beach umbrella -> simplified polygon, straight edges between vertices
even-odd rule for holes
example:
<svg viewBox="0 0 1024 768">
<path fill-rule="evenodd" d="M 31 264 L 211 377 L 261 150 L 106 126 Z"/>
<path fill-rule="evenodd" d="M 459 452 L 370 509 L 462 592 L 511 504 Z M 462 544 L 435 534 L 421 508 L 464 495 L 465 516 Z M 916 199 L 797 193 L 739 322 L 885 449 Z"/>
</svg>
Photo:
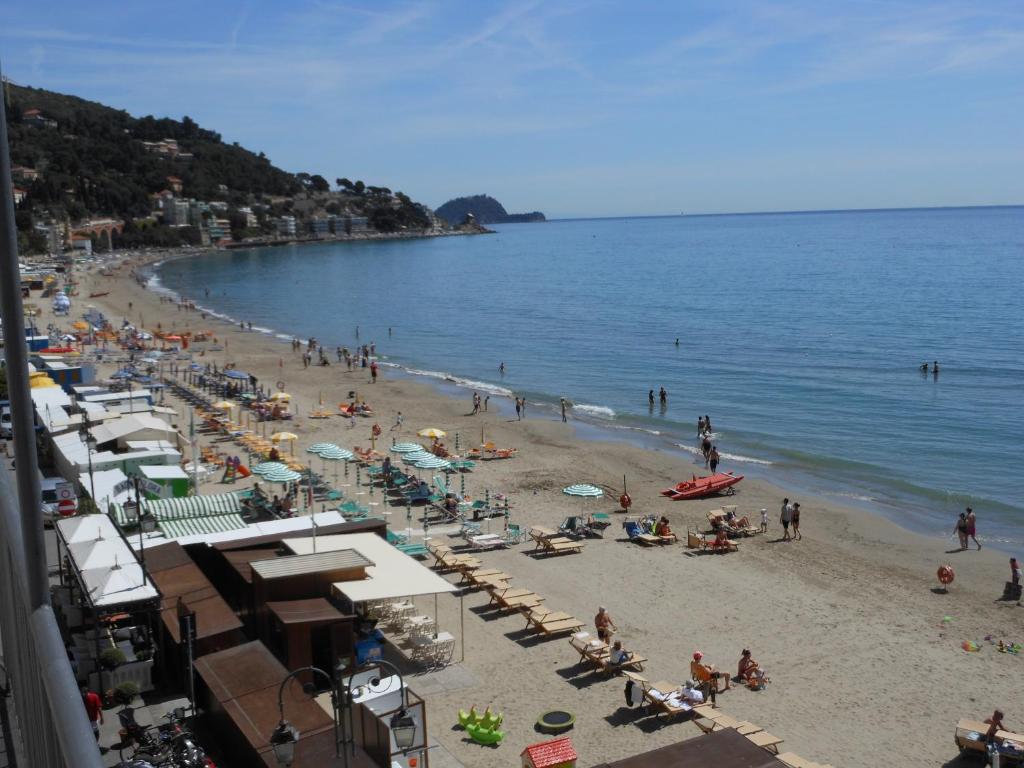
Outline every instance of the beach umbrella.
<svg viewBox="0 0 1024 768">
<path fill-rule="evenodd" d="M 253 467 L 251 471 L 255 474 L 262 476 L 270 472 L 280 470 L 287 470 L 287 466 L 280 462 L 269 461 L 267 462 L 263 462 Z"/>
<path fill-rule="evenodd" d="M 446 432 L 438 428 L 429 427 L 421 430 L 416 434 L 422 437 L 426 437 L 434 439 L 442 438 L 447 436 Z"/>
<path fill-rule="evenodd" d="M 249 380 L 250 377 L 248 373 L 246 372 L 235 369 L 231 369 L 226 371 L 222 374 L 228 378 L 242 380 Z"/>
<path fill-rule="evenodd" d="M 338 446 L 332 443 L 322 442 L 311 444 L 306 450 L 311 453 L 319 454 L 323 451 L 331 450 L 335 450 L 339 448 Z"/>
<path fill-rule="evenodd" d="M 320 453 L 321 458 L 332 460 L 343 460 L 347 461 L 354 458 L 354 453 L 348 450 L 336 447 L 325 450 Z"/>
<path fill-rule="evenodd" d="M 436 469 L 447 470 L 451 468 L 451 462 L 445 459 L 434 456 L 421 459 L 415 462 L 414 466 L 423 469 Z"/>
<path fill-rule="evenodd" d="M 604 491 L 600 488 L 591 484 L 575 484 L 562 489 L 563 494 L 579 497 L 589 497 L 598 498 L 604 496 Z"/>
<path fill-rule="evenodd" d="M 276 392 L 267 399 L 274 402 L 285 402 L 290 401 L 292 396 L 288 393 L 284 392 Z"/>
<path fill-rule="evenodd" d="M 219 410 L 230 410 L 234 408 L 236 404 L 229 401 L 224 400 L 214 403 L 212 407 Z"/>
<path fill-rule="evenodd" d="M 400 453 L 406 453 L 416 451 L 423 451 L 423 446 L 417 443 L 405 442 L 395 444 L 389 449 L 393 452 Z"/>
<path fill-rule="evenodd" d="M 404 454 L 402 458 L 403 462 L 409 464 L 414 464 L 419 461 L 425 460 L 431 458 L 438 458 L 433 454 L 424 451 L 422 452 L 417 452 Z"/>
<path fill-rule="evenodd" d="M 274 442 L 278 442 L 285 441 L 290 442 L 298 439 L 298 437 L 295 433 L 287 432 L 273 432 L 270 439 Z"/>
<path fill-rule="evenodd" d="M 285 467 L 282 469 L 269 472 L 262 475 L 263 479 L 268 482 L 279 483 L 284 483 L 293 482 L 301 479 L 302 475 L 298 472 Z"/>
</svg>

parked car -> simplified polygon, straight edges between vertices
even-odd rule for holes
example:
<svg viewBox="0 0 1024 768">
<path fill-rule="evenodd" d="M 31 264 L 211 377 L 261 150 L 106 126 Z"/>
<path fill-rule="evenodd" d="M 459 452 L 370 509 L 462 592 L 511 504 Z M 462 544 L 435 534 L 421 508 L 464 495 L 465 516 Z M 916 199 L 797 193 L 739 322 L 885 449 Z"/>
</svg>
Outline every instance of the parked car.
<svg viewBox="0 0 1024 768">
<path fill-rule="evenodd" d="M 0 439 L 6 439 L 8 440 L 12 438 L 12 417 L 11 410 L 9 405 L 0 406 Z"/>
<path fill-rule="evenodd" d="M 41 477 L 40 481 L 41 493 L 41 507 L 44 525 L 51 525 L 59 518 L 58 503 L 56 492 L 57 485 L 65 482 L 64 478 L 59 476 Z"/>
</svg>

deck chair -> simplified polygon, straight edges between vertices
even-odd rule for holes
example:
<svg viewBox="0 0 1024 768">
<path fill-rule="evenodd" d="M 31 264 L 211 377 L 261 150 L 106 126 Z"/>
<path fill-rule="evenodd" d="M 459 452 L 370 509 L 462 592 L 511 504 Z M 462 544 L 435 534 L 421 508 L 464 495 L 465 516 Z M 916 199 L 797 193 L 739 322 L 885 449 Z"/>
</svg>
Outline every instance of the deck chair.
<svg viewBox="0 0 1024 768">
<path fill-rule="evenodd" d="M 751 734 L 745 737 L 752 743 L 774 754 L 778 754 L 778 747 L 784 740 L 765 731 L 762 731 L 757 733 Z"/>
<path fill-rule="evenodd" d="M 663 716 L 667 719 L 691 712 L 693 708 L 687 703 L 672 697 L 672 693 L 679 687 L 665 681 L 660 681 L 655 683 L 642 683 L 643 698 L 648 703 L 648 707 L 658 716 Z"/>
<path fill-rule="evenodd" d="M 532 612 L 527 614 L 527 627 L 532 626 L 539 634 L 550 637 L 568 632 L 573 633 L 578 632 L 585 624 L 572 616 L 561 612 Z"/>
<path fill-rule="evenodd" d="M 644 532 L 640 525 L 635 521 L 626 521 L 623 525 L 624 530 L 630 541 L 645 546 L 653 546 L 661 543 L 659 537 Z"/>
<path fill-rule="evenodd" d="M 497 606 L 499 610 L 519 610 L 527 606 L 531 607 L 539 605 L 544 599 L 529 589 L 521 588 L 512 588 L 507 586 L 503 588 L 489 588 L 490 603 Z"/>
<path fill-rule="evenodd" d="M 575 633 L 569 638 L 569 642 L 573 649 L 580 654 L 579 663 L 582 663 L 586 658 L 588 651 L 597 651 L 601 649 L 607 652 L 608 648 L 607 644 L 600 640 L 591 636 L 589 632 L 584 631 Z"/>
<path fill-rule="evenodd" d="M 581 552 L 584 544 L 580 541 L 576 541 L 563 537 L 548 538 L 543 540 L 542 551 L 546 553 L 559 554 L 567 552 Z"/>
<path fill-rule="evenodd" d="M 706 550 L 715 537 L 709 537 L 696 531 L 687 529 L 687 547 L 690 549 Z"/>
<path fill-rule="evenodd" d="M 792 752 L 787 752 L 777 755 L 776 759 L 790 768 L 820 768 L 819 764 L 803 758 Z"/>
</svg>

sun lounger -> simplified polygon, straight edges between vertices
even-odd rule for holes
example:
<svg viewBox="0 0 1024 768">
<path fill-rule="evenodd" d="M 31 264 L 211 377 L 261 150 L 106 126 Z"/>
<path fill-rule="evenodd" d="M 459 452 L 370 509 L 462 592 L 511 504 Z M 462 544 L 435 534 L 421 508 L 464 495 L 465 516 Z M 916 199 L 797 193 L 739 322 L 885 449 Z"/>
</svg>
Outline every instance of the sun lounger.
<svg viewBox="0 0 1024 768">
<path fill-rule="evenodd" d="M 464 572 L 464 580 L 474 587 L 486 587 L 503 588 L 499 585 L 506 585 L 513 578 L 508 574 L 495 569 L 477 569 Z"/>
<path fill-rule="evenodd" d="M 778 754 L 778 745 L 783 744 L 783 739 L 775 736 L 765 731 L 756 733 L 745 736 L 749 741 L 757 746 L 761 747 L 774 754 Z"/>
<path fill-rule="evenodd" d="M 533 527 L 529 533 L 536 545 L 535 550 L 548 553 L 581 552 L 584 543 L 559 536 L 557 532 L 550 529 L 539 527 Z"/>
<path fill-rule="evenodd" d="M 819 764 L 805 759 L 791 752 L 787 752 L 777 755 L 776 759 L 790 768 L 824 768 Z"/>
<path fill-rule="evenodd" d="M 576 632 L 584 626 L 584 623 L 569 615 L 567 618 L 553 618 L 545 617 L 533 623 L 533 627 L 542 635 L 550 637 L 568 632 Z"/>
<path fill-rule="evenodd" d="M 642 690 L 644 699 L 657 716 L 664 716 L 668 720 L 678 715 L 686 714 L 692 711 L 692 706 L 677 696 L 678 686 L 665 681 L 659 681 L 655 683 L 642 683 Z"/>
<path fill-rule="evenodd" d="M 762 731 L 761 727 L 743 720 L 735 728 L 740 734 L 745 736 Z"/>
<path fill-rule="evenodd" d="M 611 648 L 587 650 L 584 657 L 600 671 L 606 674 L 612 674 L 629 669 L 643 671 L 643 664 L 649 660 L 634 652 L 628 652 L 630 657 L 619 663 L 611 662 Z"/>
<path fill-rule="evenodd" d="M 490 595 L 490 603 L 497 606 L 500 610 L 518 609 L 526 603 L 532 602 L 535 604 L 543 600 L 531 590 L 524 588 L 515 588 L 507 587 L 497 588 L 492 587 L 488 588 Z"/>
</svg>

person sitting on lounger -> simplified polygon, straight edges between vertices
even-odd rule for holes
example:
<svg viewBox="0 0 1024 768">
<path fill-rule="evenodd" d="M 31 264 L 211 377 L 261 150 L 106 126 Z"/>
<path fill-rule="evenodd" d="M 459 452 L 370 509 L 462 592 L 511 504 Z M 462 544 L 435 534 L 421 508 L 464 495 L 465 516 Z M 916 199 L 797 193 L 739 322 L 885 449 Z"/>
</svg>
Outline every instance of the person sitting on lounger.
<svg viewBox="0 0 1024 768">
<path fill-rule="evenodd" d="M 690 704 L 700 704 L 704 703 L 705 699 L 704 693 L 699 689 L 694 680 L 688 679 L 682 686 L 679 693 L 681 698 Z"/>
<path fill-rule="evenodd" d="M 737 519 L 735 511 L 730 509 L 726 512 L 725 521 L 727 525 L 733 528 L 743 529 L 750 526 L 749 520 L 746 516 Z"/>
<path fill-rule="evenodd" d="M 660 537 L 667 536 L 672 536 L 673 534 L 666 516 L 662 516 L 657 524 L 655 528 L 655 535 Z"/>
<path fill-rule="evenodd" d="M 621 665 L 630 660 L 633 656 L 633 654 L 625 649 L 622 645 L 621 641 L 616 640 L 609 654 L 609 659 L 610 663 L 617 666 Z"/>
<path fill-rule="evenodd" d="M 714 687 L 716 692 L 730 689 L 729 676 L 726 672 L 719 672 L 714 665 L 705 664 L 702 662 L 703 654 L 699 650 L 694 652 L 691 664 L 691 674 L 695 680 L 701 682 L 708 681 L 714 683 Z M 718 680 L 725 680 L 725 685 L 724 689 L 718 688 Z"/>
<path fill-rule="evenodd" d="M 279 452 L 276 447 L 272 447 L 269 453 L 268 458 L 269 461 L 279 461 L 281 457 Z"/>
<path fill-rule="evenodd" d="M 721 527 L 717 532 L 715 540 L 711 543 L 714 550 L 724 550 L 728 551 L 730 548 L 727 529 Z"/>
</svg>

